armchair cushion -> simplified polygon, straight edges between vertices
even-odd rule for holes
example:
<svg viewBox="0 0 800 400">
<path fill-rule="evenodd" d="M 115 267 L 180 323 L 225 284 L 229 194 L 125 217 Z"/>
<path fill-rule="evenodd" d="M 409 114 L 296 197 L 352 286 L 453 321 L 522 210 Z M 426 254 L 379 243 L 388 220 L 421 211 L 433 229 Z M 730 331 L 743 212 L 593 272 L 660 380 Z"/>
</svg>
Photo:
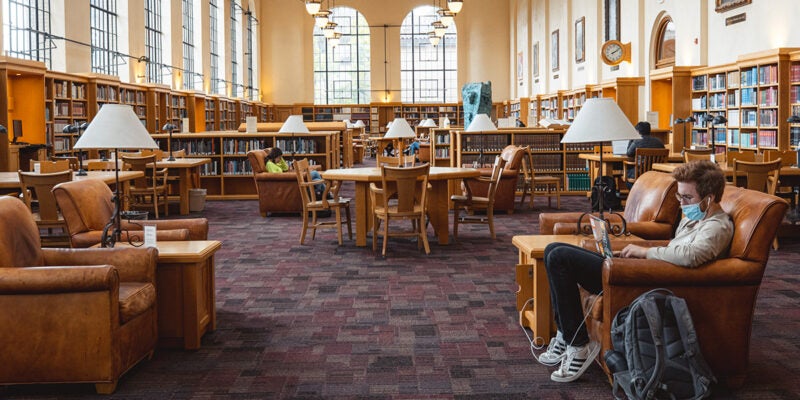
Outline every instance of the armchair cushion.
<svg viewBox="0 0 800 400">
<path fill-rule="evenodd" d="M 504 210 L 509 213 L 513 212 L 516 195 L 517 183 L 524 154 L 523 148 L 513 145 L 509 145 L 504 148 L 500 155 L 506 163 L 501 173 L 500 179 L 495 196 L 494 210 Z M 478 196 L 488 197 L 489 184 L 485 181 L 471 179 L 466 181 L 472 194 Z M 491 177 L 492 173 L 492 168 L 481 168 L 481 177 Z"/>
<path fill-rule="evenodd" d="M 151 283 L 127 282 L 119 284 L 119 297 L 120 323 L 124 324 L 145 312 L 156 303 L 156 287 Z"/>
</svg>

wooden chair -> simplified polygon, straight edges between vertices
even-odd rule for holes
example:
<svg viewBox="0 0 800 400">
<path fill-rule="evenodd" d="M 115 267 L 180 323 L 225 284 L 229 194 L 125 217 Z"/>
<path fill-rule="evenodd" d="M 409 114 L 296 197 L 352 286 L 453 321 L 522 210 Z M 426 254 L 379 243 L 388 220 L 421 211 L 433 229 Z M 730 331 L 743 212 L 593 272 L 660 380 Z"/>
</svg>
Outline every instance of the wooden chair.
<svg viewBox="0 0 800 400">
<path fill-rule="evenodd" d="M 59 183 L 71 181 L 73 177 L 73 172 L 70 168 L 60 172 L 48 173 L 39 173 L 18 171 L 23 201 L 31 212 L 38 227 L 43 247 L 70 247 L 70 239 L 65 221 L 58 208 L 55 197 L 51 189 Z M 38 212 L 34 212 L 33 203 L 34 196 L 38 202 Z"/>
<path fill-rule="evenodd" d="M 339 246 L 343 244 L 341 211 L 345 210 L 349 239 L 352 240 L 352 228 L 350 210 L 350 199 L 339 197 L 340 181 L 312 181 L 308 158 L 299 160 L 295 160 L 293 164 L 303 204 L 303 225 L 299 244 L 303 244 L 308 227 L 312 229 L 312 241 L 315 237 L 316 229 L 321 228 L 332 227 L 336 228 Z M 332 209 L 335 214 L 335 221 L 318 221 L 318 212 Z M 319 184 L 324 184 L 325 188 L 321 199 L 317 199 L 314 187 Z M 309 221 L 309 214 L 312 215 Z"/>
<path fill-rule="evenodd" d="M 164 169 L 159 170 L 154 155 L 137 157 L 123 156 L 122 159 L 123 163 L 129 165 L 131 171 L 140 171 L 144 173 L 143 177 L 133 180 L 130 190 L 130 208 L 152 208 L 156 219 L 159 219 L 159 207 L 164 205 L 164 215 L 168 216 L 168 204 L 166 179 L 168 170 Z"/>
<path fill-rule="evenodd" d="M 486 197 L 478 196 L 474 196 L 470 189 L 470 185 L 465 182 L 463 186 L 466 190 L 466 195 L 454 195 L 450 197 L 454 204 L 453 225 L 453 231 L 454 239 L 458 239 L 458 227 L 459 223 L 473 223 L 488 224 L 491 238 L 496 239 L 493 222 L 494 204 L 501 173 L 506 163 L 505 159 L 498 156 L 495 159 L 490 177 L 485 177 L 469 178 L 482 181 L 488 183 L 489 189 Z M 475 211 L 485 211 L 485 216 L 474 215 Z M 466 215 L 461 215 L 462 210 L 466 212 Z"/>
<path fill-rule="evenodd" d="M 688 163 L 689 162 L 701 160 L 710 160 L 712 152 L 712 148 L 699 148 L 697 149 L 683 148 L 684 158 L 684 162 Z"/>
<path fill-rule="evenodd" d="M 765 150 L 763 154 L 763 160 L 767 162 L 779 159 L 781 160 L 781 167 L 790 167 L 795 165 L 797 153 L 793 150 Z M 788 186 L 782 186 L 780 180 L 779 180 L 776 186 L 775 193 L 776 196 L 786 199 L 790 204 L 790 210 L 794 210 L 798 200 L 797 195 L 798 195 L 797 190 L 799 188 Z"/>
<path fill-rule="evenodd" d="M 115 171 L 117 167 L 117 163 L 114 161 L 91 161 L 87 163 L 87 171 Z"/>
<path fill-rule="evenodd" d="M 74 171 L 78 171 L 79 169 L 79 162 L 78 157 L 72 156 L 54 156 L 49 159 L 52 161 L 56 161 L 65 160 L 68 162 L 69 168 L 73 170 Z"/>
<path fill-rule="evenodd" d="M 544 186 L 546 191 L 539 195 L 548 197 L 548 207 L 552 207 L 551 200 L 555 196 L 557 200 L 557 208 L 560 209 L 560 202 L 561 180 L 559 177 L 546 175 L 536 175 L 533 160 L 532 153 L 529 146 L 526 146 L 526 155 L 523 161 L 522 167 L 523 177 L 522 193 L 519 205 L 523 206 L 526 195 L 530 193 L 530 201 L 529 208 L 533 209 L 534 205 L 534 197 L 537 187 Z"/>
<path fill-rule="evenodd" d="M 401 163 L 405 166 L 415 166 L 415 155 L 390 156 L 378 155 L 376 156 L 377 163 L 377 167 L 387 166 L 396 167 L 400 167 Z"/>
<path fill-rule="evenodd" d="M 30 160 L 29 163 L 30 171 L 34 171 L 37 164 L 39 167 L 39 173 L 52 173 L 66 171 L 74 171 L 70 166 L 69 160 L 63 159 L 59 160 L 50 161 L 46 161 Z"/>
<path fill-rule="evenodd" d="M 743 152 L 735 151 L 729 151 L 726 155 L 726 160 L 727 164 L 732 166 L 734 164 L 734 160 L 744 161 L 749 162 L 756 162 L 755 152 L 751 151 L 741 151 Z"/>
<path fill-rule="evenodd" d="M 373 246 L 373 251 L 377 251 L 377 244 L 378 236 L 383 236 L 382 254 L 385 258 L 388 240 L 389 236 L 406 237 L 417 237 L 417 246 L 423 245 L 426 254 L 430 254 L 425 220 L 427 211 L 428 179 L 430 164 L 427 163 L 419 166 L 403 168 L 391 167 L 381 167 L 381 188 L 374 183 L 370 183 L 370 197 L 373 208 L 373 230 L 372 234 Z M 389 226 L 392 220 L 412 220 L 412 231 L 391 231 Z M 379 230 L 381 221 L 385 222 L 383 230 Z"/>
<path fill-rule="evenodd" d="M 623 175 L 627 183 L 633 184 L 638 177 L 652 169 L 652 164 L 666 162 L 669 154 L 669 149 L 665 149 L 637 148 L 633 161 L 623 161 Z M 634 169 L 634 176 L 631 178 L 628 177 L 628 169 Z"/>
<path fill-rule="evenodd" d="M 732 183 L 733 185 L 773 195 L 775 194 L 779 180 L 779 176 L 781 165 L 781 158 L 767 162 L 751 162 L 734 159 L 733 164 Z M 777 235 L 773 241 L 772 247 L 777 250 L 779 246 Z M 739 181 L 740 176 L 746 179 L 744 181 Z"/>
<path fill-rule="evenodd" d="M 164 152 L 160 149 L 149 149 L 145 150 L 141 150 L 141 156 L 145 156 L 154 155 L 156 156 L 156 161 L 162 161 L 164 156 Z"/>
</svg>

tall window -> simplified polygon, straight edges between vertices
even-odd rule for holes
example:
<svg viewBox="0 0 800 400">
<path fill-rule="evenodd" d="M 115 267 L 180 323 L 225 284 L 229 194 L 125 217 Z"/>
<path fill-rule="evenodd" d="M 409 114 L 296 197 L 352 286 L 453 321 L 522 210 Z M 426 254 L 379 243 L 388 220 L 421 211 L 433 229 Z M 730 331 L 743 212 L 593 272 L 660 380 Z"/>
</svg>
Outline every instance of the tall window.
<svg viewBox="0 0 800 400">
<path fill-rule="evenodd" d="M 147 78 L 148 82 L 159 83 L 164 83 L 164 77 L 162 73 L 163 55 L 163 51 L 162 44 L 164 40 L 162 30 L 162 0 L 145 0 L 145 42 L 146 54 L 149 60 L 147 67 Z"/>
<path fill-rule="evenodd" d="M 675 65 L 675 30 L 673 21 L 669 17 L 665 17 L 659 24 L 657 36 L 657 42 L 655 48 L 656 52 L 655 57 L 655 62 L 656 68 L 662 68 Z"/>
<path fill-rule="evenodd" d="M 257 97 L 258 93 L 258 89 L 255 88 L 254 81 L 254 48 L 253 44 L 254 38 L 254 23 L 256 19 L 249 10 L 246 14 L 247 20 L 247 37 L 246 52 L 247 58 L 246 62 L 247 72 L 247 84 L 249 99 L 254 101 Z"/>
<path fill-rule="evenodd" d="M 604 0 L 605 26 L 605 40 L 620 40 L 620 0 Z"/>
<path fill-rule="evenodd" d="M 414 103 L 431 102 L 444 102 L 451 103 L 457 101 L 457 35 L 455 24 L 451 24 L 437 46 L 431 45 L 428 34 L 432 29 L 431 23 L 437 20 L 436 8 L 429 6 L 420 6 L 411 11 L 402 22 L 400 34 L 401 58 L 401 101 Z"/>
<path fill-rule="evenodd" d="M 322 29 L 315 27 L 313 39 L 314 43 L 314 88 L 316 104 L 365 104 L 370 102 L 370 32 L 366 19 L 357 10 L 347 7 L 336 7 L 332 9 L 331 19 L 338 24 L 337 30 L 342 34 L 338 45 L 333 47 L 323 34 Z"/>
<path fill-rule="evenodd" d="M 92 49 L 91 53 L 92 63 L 92 71 L 110 75 L 118 75 L 119 68 L 118 51 L 117 14 L 117 0 L 91 0 L 90 14 L 91 36 L 91 41 Z"/>
<path fill-rule="evenodd" d="M 194 58 L 195 47 L 194 43 L 193 8 L 193 0 L 182 0 L 183 17 L 182 26 L 183 67 L 183 89 L 194 89 L 195 74 L 194 73 Z"/>
<path fill-rule="evenodd" d="M 4 34 L 4 48 L 9 56 L 43 62 L 47 65 L 48 69 L 52 68 L 52 46 L 48 37 L 51 32 L 51 23 L 50 0 L 6 0 L 4 4 L 3 12 Z"/>
<path fill-rule="evenodd" d="M 222 82 L 223 75 L 220 70 L 220 60 L 219 45 L 220 41 L 218 37 L 219 33 L 218 20 L 219 22 L 219 13 L 218 0 L 209 0 L 210 16 L 210 71 L 211 93 L 218 94 L 224 94 L 224 82 Z"/>
<path fill-rule="evenodd" d="M 231 52 L 231 74 L 232 96 L 237 97 L 241 96 L 242 83 L 240 75 L 240 70 L 241 66 L 239 57 L 240 57 L 238 49 L 241 37 L 241 27 L 238 15 L 241 15 L 242 8 L 239 0 L 231 0 L 230 5 L 230 30 Z"/>
</svg>

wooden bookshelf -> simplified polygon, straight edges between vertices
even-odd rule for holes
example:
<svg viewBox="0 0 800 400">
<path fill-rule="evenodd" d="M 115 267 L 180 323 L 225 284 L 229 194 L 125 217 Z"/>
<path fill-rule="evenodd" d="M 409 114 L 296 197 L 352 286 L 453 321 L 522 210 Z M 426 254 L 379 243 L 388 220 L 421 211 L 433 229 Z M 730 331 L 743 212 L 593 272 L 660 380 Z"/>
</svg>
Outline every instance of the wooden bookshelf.
<svg viewBox="0 0 800 400">
<path fill-rule="evenodd" d="M 155 84 L 147 84 L 143 86 L 147 89 L 146 97 L 147 117 L 147 128 L 150 133 L 158 133 L 163 132 L 161 128 L 166 124 L 169 119 L 168 106 L 170 100 L 171 92 L 169 87 L 165 85 Z"/>
<path fill-rule="evenodd" d="M 59 156 L 70 156 L 76 154 L 73 147 L 78 137 L 78 133 L 63 133 L 63 128 L 68 125 L 80 124 L 89 120 L 88 109 L 88 78 L 85 76 L 53 72 L 48 71 L 45 76 L 47 88 L 46 93 L 52 94 L 53 110 L 53 154 Z"/>
<path fill-rule="evenodd" d="M 800 51 L 795 51 L 790 54 L 790 70 L 789 75 L 790 91 L 789 95 L 790 109 L 789 115 L 800 116 Z M 789 148 L 796 150 L 800 145 L 800 124 L 789 124 Z"/>
<path fill-rule="evenodd" d="M 223 199 L 232 200 L 257 198 L 253 182 L 252 169 L 246 154 L 251 150 L 278 146 L 284 150 L 284 158 L 289 162 L 307 157 L 312 165 L 320 165 L 323 170 L 335 167 L 334 161 L 336 156 L 333 147 L 336 142 L 336 132 L 317 132 L 306 134 L 288 135 L 275 132 L 244 133 L 234 132 L 205 133 L 173 134 L 172 142 L 174 150 L 185 149 L 188 157 L 210 157 L 212 162 L 200 167 L 200 183 L 202 188 L 206 189 L 210 199 Z M 167 150 L 169 134 L 155 134 L 154 138 L 162 149 Z"/>
<path fill-rule="evenodd" d="M 186 116 L 189 120 L 189 132 L 203 132 L 207 130 L 206 117 L 207 116 L 206 109 L 206 101 L 207 97 L 205 93 L 197 91 L 188 91 L 182 92 L 185 96 L 186 100 Z"/>
<path fill-rule="evenodd" d="M 16 141 L 34 144 L 52 144 L 54 107 L 51 89 L 48 96 L 45 77 L 46 69 L 43 63 L 4 57 L 0 57 L 0 90 L 2 94 L 0 98 L 0 123 L 7 128 L 8 140 L 0 139 L 0 171 L 15 171 L 19 169 L 19 159 L 11 156 L 12 151 L 9 142 L 13 140 L 13 120 L 22 120 L 23 136 Z"/>
<path fill-rule="evenodd" d="M 698 67 L 680 67 L 675 66 L 650 71 L 650 110 L 659 113 L 658 125 L 650 128 L 665 129 L 674 129 L 675 131 L 670 142 L 669 147 L 673 153 L 681 152 L 682 148 L 690 146 L 691 130 L 691 124 L 679 124 L 679 126 L 673 126 L 673 121 L 678 118 L 685 119 L 691 116 L 691 71 Z M 686 132 L 687 141 L 684 141 L 684 128 Z"/>
<path fill-rule="evenodd" d="M 140 85 L 120 83 L 119 87 L 120 93 L 119 99 L 121 104 L 131 105 L 133 107 L 134 111 L 144 126 L 148 129 L 148 118 L 147 95 L 146 87 Z"/>
</svg>

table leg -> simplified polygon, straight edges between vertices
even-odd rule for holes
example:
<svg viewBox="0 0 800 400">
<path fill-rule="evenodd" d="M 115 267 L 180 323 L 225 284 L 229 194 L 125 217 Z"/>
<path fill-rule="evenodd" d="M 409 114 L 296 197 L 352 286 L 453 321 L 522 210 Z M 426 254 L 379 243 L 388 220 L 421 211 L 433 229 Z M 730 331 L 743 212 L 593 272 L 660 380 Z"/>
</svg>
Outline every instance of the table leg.
<svg viewBox="0 0 800 400">
<path fill-rule="evenodd" d="M 189 215 L 189 190 L 194 186 L 192 179 L 193 179 L 192 172 L 195 168 L 179 168 L 179 193 L 180 211 L 180 215 Z"/>
<path fill-rule="evenodd" d="M 536 344 L 546 344 L 551 339 L 555 329 L 551 304 L 549 285 L 543 259 L 529 259 L 524 253 L 519 254 L 519 263 L 516 268 L 516 280 L 519 287 L 517 294 L 517 307 L 520 313 L 522 325 L 530 329 L 533 333 L 533 337 L 538 339 Z"/>
<path fill-rule="evenodd" d="M 438 239 L 439 245 L 445 245 L 449 244 L 449 193 L 447 180 L 428 181 L 433 186 L 429 194 L 428 205 L 428 213 L 431 224 Z"/>
<path fill-rule="evenodd" d="M 369 222 L 370 217 L 369 208 L 369 182 L 355 182 L 355 199 L 354 199 L 356 207 L 355 217 L 356 221 L 356 246 L 362 247 L 366 247 L 366 241 L 367 231 L 370 225 Z"/>
</svg>

